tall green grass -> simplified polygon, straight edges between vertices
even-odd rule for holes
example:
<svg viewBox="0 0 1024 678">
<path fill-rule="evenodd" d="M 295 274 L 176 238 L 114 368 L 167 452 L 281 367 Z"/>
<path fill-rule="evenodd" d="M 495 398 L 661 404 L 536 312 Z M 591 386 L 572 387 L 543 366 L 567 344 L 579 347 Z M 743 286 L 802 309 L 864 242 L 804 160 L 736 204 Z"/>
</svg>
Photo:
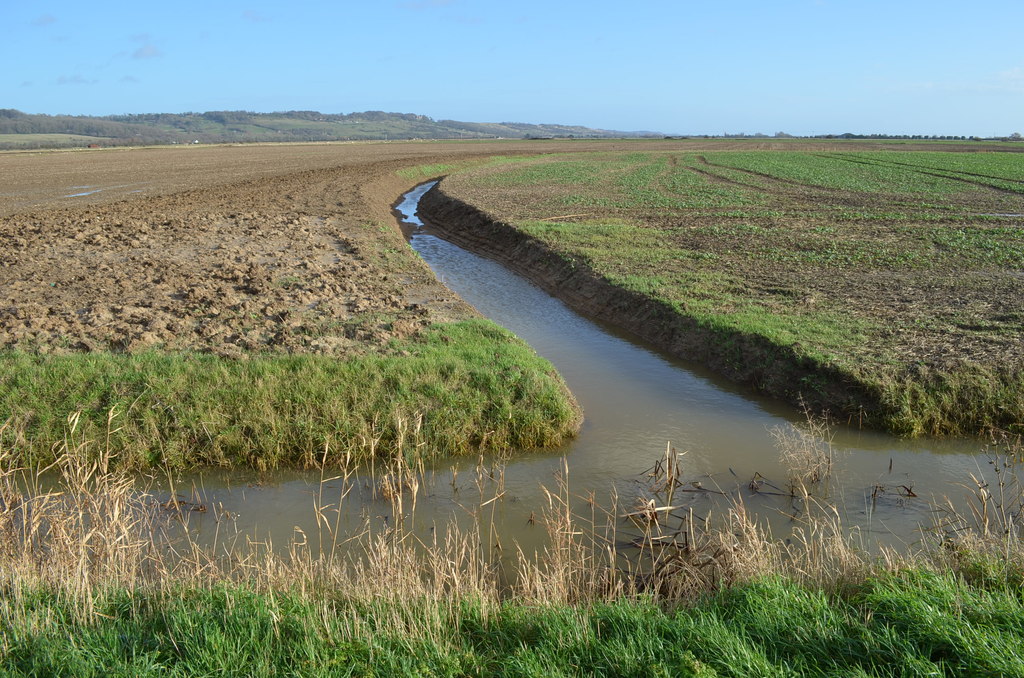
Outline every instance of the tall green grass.
<svg viewBox="0 0 1024 678">
<path fill-rule="evenodd" d="M 1008 583 L 981 586 L 948 573 L 910 570 L 874 578 L 834 595 L 778 576 L 760 579 L 680 607 L 660 606 L 647 597 L 573 606 L 489 602 L 471 599 L 354 601 L 341 591 L 305 595 L 295 592 L 262 593 L 237 585 L 152 592 L 116 588 L 99 594 L 91 622 L 81 620 L 74 600 L 44 589 L 10 590 L 0 602 L 1 665 L 6 675 L 258 676 L 701 676 L 1024 676 L 1024 608 L 1019 589 Z"/>
<path fill-rule="evenodd" d="M 271 468 L 283 465 L 309 465 L 349 454 L 358 459 L 373 456 L 389 457 L 413 445 L 425 456 L 464 454 L 482 449 L 529 448 L 558 444 L 575 433 L 580 421 L 579 409 L 551 365 L 509 333 L 485 319 L 436 326 L 417 339 L 393 343 L 385 353 L 342 360 L 318 355 L 253 355 L 241 360 L 196 353 L 92 354 L 44 355 L 14 352 L 0 353 L 0 423 L 8 421 L 0 433 L 0 443 L 13 451 L 24 464 L 43 465 L 53 460 L 53 443 L 62 440 L 69 416 L 80 411 L 79 432 L 114 454 L 121 465 L 140 469 L 155 465 L 180 468 L 206 464 Z"/>
</svg>

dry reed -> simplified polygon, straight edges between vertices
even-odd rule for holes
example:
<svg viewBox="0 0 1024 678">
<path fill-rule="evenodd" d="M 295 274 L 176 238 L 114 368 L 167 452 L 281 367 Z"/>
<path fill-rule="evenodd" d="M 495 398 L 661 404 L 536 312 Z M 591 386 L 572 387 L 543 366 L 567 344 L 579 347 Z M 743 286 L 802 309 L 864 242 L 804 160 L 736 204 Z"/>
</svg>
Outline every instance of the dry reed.
<svg viewBox="0 0 1024 678">
<path fill-rule="evenodd" d="M 366 482 L 345 459 L 332 461 L 344 470 L 322 480 L 315 506 L 319 535 L 297 532 L 286 548 L 234 535 L 201 546 L 187 529 L 188 509 L 182 502 L 160 502 L 132 476 L 110 469 L 110 448 L 80 436 L 77 417 L 71 416 L 53 466 L 33 471 L 20 468 L 0 449 L 0 569 L 7 591 L 43 586 L 73 597 L 84 617 L 97 613 L 92 601 L 108 586 L 161 591 L 238 582 L 268 594 L 281 589 L 361 600 L 429 600 L 448 610 L 466 598 L 495 604 L 508 596 L 536 604 L 572 603 L 646 595 L 671 604 L 767 575 L 782 575 L 833 590 L 877 572 L 909 565 L 957 566 L 951 556 L 969 548 L 1000 558 L 1005 563 L 1020 562 L 1020 519 L 1024 496 L 1017 474 L 1020 448 L 992 460 L 996 484 L 973 479 L 973 502 L 966 508 L 947 505 L 937 526 L 942 541 L 923 542 L 918 552 L 898 554 L 886 548 L 872 555 L 843 523 L 838 509 L 807 489 L 824 479 L 818 460 L 808 467 L 816 473 L 800 475 L 804 509 L 788 540 L 777 538 L 747 509 L 740 495 L 696 486 L 681 477 L 680 454 L 670 447 L 648 477 L 649 495 L 636 510 L 620 511 L 617 497 L 604 509 L 591 497 L 574 496 L 566 465 L 536 520 L 546 527 L 547 545 L 537 554 L 500 541 L 493 509 L 504 495 L 503 464 L 476 465 L 477 495 L 470 527 L 442 526 L 425 542 L 400 519 L 383 527 L 364 522 L 360 530 L 343 531 L 340 518 L 346 498 L 356 482 Z M 414 444 L 388 464 L 371 483 L 398 517 L 414 513 L 423 466 Z M 806 429 L 795 435 L 801 449 L 814 449 L 816 461 L 829 449 L 828 438 Z M 698 492 L 714 501 L 704 515 L 679 500 L 684 492 Z M 341 487 L 334 496 L 324 491 L 329 482 Z M 589 516 L 573 509 L 582 500 Z M 440 634 L 443 628 L 420 630 Z"/>
</svg>

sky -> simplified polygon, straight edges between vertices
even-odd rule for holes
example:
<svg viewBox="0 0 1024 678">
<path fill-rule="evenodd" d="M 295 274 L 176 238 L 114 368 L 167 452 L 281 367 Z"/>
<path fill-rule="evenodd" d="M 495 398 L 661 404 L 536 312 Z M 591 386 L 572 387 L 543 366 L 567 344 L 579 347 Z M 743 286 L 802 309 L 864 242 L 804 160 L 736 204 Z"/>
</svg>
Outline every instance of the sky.
<svg viewBox="0 0 1024 678">
<path fill-rule="evenodd" d="M 1024 130 L 1024 0 L 761 0 L 589 1 L 384 0 L 355 2 L 178 0 L 158 3 L 1 0 L 0 107 L 31 113 L 90 115 L 221 110 L 350 112 L 380 110 L 475 122 L 559 123 L 628 131 L 649 130 L 672 134 L 777 133 L 797 134 L 854 133 L 1002 136 Z"/>
</svg>

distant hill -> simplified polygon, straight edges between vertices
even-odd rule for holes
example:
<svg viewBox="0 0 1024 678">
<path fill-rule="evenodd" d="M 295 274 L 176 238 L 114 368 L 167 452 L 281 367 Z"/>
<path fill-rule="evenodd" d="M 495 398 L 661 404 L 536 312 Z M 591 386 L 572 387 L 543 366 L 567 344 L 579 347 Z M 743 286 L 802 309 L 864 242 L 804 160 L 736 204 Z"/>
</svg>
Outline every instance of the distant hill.
<svg viewBox="0 0 1024 678">
<path fill-rule="evenodd" d="M 625 132 L 555 124 L 497 123 L 479 123 L 432 119 L 422 115 L 371 111 L 347 114 L 327 114 L 311 111 L 260 113 L 241 111 L 214 111 L 202 113 L 117 115 L 100 117 L 27 114 L 13 109 L 0 109 L 0 148 L 30 148 L 158 144 L 356 140 L 393 139 L 560 138 L 608 138 L 662 136 L 652 132 Z"/>
</svg>

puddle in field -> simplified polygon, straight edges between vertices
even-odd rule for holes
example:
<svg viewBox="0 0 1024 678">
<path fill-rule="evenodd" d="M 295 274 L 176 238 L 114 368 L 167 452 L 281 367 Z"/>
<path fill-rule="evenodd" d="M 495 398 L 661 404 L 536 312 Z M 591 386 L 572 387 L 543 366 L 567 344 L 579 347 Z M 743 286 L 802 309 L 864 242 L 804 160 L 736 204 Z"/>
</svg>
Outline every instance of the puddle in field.
<svg viewBox="0 0 1024 678">
<path fill-rule="evenodd" d="M 90 196 L 105 191 L 116 191 L 120 189 L 125 189 L 137 186 L 144 186 L 151 182 L 134 182 L 132 183 L 102 187 L 90 186 L 86 185 L 80 186 L 72 186 L 65 190 L 76 191 L 62 196 L 64 199 Z M 125 192 L 125 194 L 143 193 L 145 189 L 137 188 Z"/>
<path fill-rule="evenodd" d="M 80 192 L 69 194 L 62 197 L 67 198 L 81 197 L 91 195 L 100 192 L 105 189 L 99 188 L 95 188 L 88 186 L 74 186 L 69 190 L 84 189 L 92 189 L 90 190 L 84 190 Z"/>
<path fill-rule="evenodd" d="M 488 317 L 520 336 L 557 367 L 584 408 L 586 419 L 579 437 L 564 449 L 521 453 L 506 462 L 490 458 L 445 460 L 426 467 L 413 508 L 411 493 L 403 501 L 402 514 L 412 514 L 414 533 L 427 542 L 452 518 L 464 525 L 480 520 L 494 526 L 501 543 L 516 543 L 527 552 L 544 543 L 543 528 L 530 519 L 547 506 L 546 488 L 552 490 L 565 468 L 575 507 L 585 513 L 609 505 L 613 491 L 618 494 L 618 513 L 627 512 L 637 499 L 648 496 L 644 473 L 664 457 L 667 444 L 678 450 L 681 476 L 693 481 L 677 492 L 674 503 L 703 512 L 721 505 L 719 490 L 743 496 L 745 504 L 781 534 L 792 527 L 792 504 L 784 495 L 787 475 L 771 431 L 803 420 L 799 411 L 778 401 L 749 394 L 697 366 L 664 355 L 620 331 L 582 317 L 528 281 L 491 260 L 466 251 L 439 238 L 416 215 L 417 201 L 432 184 L 425 184 L 405 195 L 396 208 L 410 243 L 431 266 L 438 278 Z M 844 425 L 833 428 L 834 474 L 839 486 L 832 494 L 846 522 L 874 541 L 901 544 L 919 540 L 918 527 L 933 523 L 933 500 L 963 493 L 960 483 L 990 471 L 979 440 L 905 440 Z M 190 511 L 189 521 L 203 541 L 224 541 L 231 532 L 270 536 L 279 545 L 298 535 L 311 541 L 393 524 L 392 504 L 375 492 L 381 470 L 364 469 L 348 481 L 309 472 L 285 471 L 266 475 L 210 472 L 179 480 L 177 495 L 205 506 L 206 512 Z M 318 519 L 314 506 L 329 506 Z"/>
</svg>

